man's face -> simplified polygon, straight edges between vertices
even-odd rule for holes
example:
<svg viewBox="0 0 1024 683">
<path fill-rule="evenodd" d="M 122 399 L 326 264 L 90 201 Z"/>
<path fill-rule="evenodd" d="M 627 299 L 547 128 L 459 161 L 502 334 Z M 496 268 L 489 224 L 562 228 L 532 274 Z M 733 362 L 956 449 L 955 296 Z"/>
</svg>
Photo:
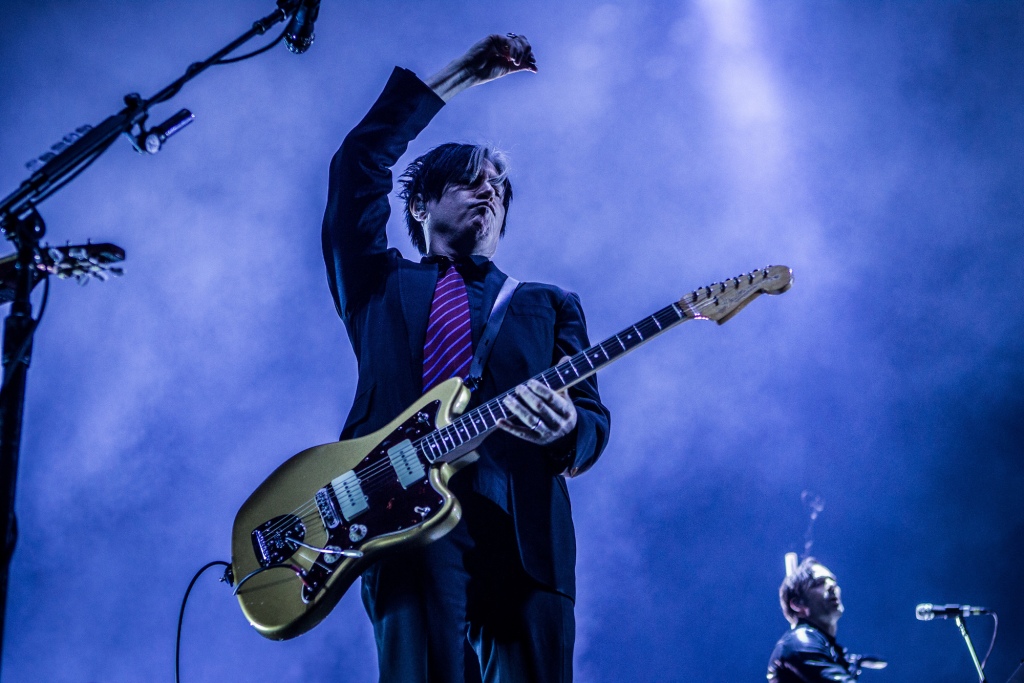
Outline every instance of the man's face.
<svg viewBox="0 0 1024 683">
<path fill-rule="evenodd" d="M 808 589 L 804 593 L 804 599 L 802 603 L 794 606 L 803 617 L 817 624 L 834 627 L 844 610 L 841 598 L 841 592 L 834 575 L 823 565 L 813 565 L 812 570 L 813 581 Z"/>
<path fill-rule="evenodd" d="M 455 184 L 448 186 L 438 200 L 429 200 L 421 204 L 423 212 L 417 216 L 418 206 L 413 209 L 414 216 L 423 223 L 428 253 L 451 256 L 465 256 L 476 254 L 492 257 L 496 249 L 505 215 L 503 200 L 504 187 L 494 181 L 499 175 L 494 165 L 485 159 L 479 177 L 467 184 Z"/>
</svg>

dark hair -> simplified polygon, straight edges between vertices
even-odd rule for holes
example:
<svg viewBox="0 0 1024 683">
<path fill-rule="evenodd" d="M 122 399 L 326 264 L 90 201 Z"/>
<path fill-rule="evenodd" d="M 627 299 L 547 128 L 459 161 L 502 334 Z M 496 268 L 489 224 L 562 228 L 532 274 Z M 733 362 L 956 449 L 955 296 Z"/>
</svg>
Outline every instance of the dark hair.
<svg viewBox="0 0 1024 683">
<path fill-rule="evenodd" d="M 503 187 L 503 203 L 506 214 L 501 227 L 500 236 L 504 235 L 509 207 L 512 200 L 512 187 L 508 177 L 509 163 L 504 153 L 490 146 L 453 143 L 446 143 L 432 149 L 413 161 L 399 178 L 402 189 L 398 196 L 405 204 L 405 219 L 411 240 L 420 253 L 426 253 L 427 247 L 422 224 L 414 218 L 409 207 L 409 200 L 418 195 L 426 201 L 438 201 L 449 186 L 457 184 L 472 184 L 481 176 L 484 160 L 492 162 L 499 175 L 496 179 Z"/>
<path fill-rule="evenodd" d="M 816 579 L 813 575 L 813 567 L 822 565 L 813 557 L 807 557 L 800 564 L 795 573 L 786 576 L 779 589 L 779 596 L 783 614 L 790 624 L 795 626 L 800 616 L 791 609 L 790 602 L 794 600 L 801 603 L 806 603 L 806 592 L 814 583 Z"/>
</svg>

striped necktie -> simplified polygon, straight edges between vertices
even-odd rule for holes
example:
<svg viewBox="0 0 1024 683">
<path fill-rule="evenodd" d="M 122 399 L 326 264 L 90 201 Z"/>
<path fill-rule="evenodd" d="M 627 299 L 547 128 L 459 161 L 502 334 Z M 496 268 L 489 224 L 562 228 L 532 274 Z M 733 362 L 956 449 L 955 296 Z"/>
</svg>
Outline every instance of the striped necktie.
<svg viewBox="0 0 1024 683">
<path fill-rule="evenodd" d="M 469 371 L 472 360 L 472 333 L 468 297 L 464 279 L 452 263 L 441 275 L 436 285 L 425 338 L 423 362 L 423 387 L 424 393 L 445 380 L 456 376 L 465 377 Z"/>
</svg>

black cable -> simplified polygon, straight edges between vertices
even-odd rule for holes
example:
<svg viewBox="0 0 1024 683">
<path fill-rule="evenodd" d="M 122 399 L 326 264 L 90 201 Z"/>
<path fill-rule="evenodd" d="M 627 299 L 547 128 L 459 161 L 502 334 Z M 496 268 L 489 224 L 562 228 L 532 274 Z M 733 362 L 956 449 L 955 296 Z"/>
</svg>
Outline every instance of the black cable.
<svg viewBox="0 0 1024 683">
<path fill-rule="evenodd" d="M 3 383 L 0 387 L 0 405 L 4 401 L 6 392 L 10 385 L 10 381 L 19 365 L 22 361 L 26 352 L 34 337 L 34 334 L 45 312 L 48 300 L 50 285 L 49 275 L 44 276 L 44 290 L 43 297 L 37 317 L 31 321 L 22 344 L 16 351 L 12 357 L 12 361 L 8 363 L 3 379 Z"/>
<path fill-rule="evenodd" d="M 186 604 L 190 593 L 195 583 L 206 570 L 214 566 L 222 565 L 227 568 L 224 575 L 220 581 L 230 582 L 230 578 L 231 567 L 230 563 L 223 561 L 212 561 L 203 566 L 193 577 L 184 595 L 179 614 L 175 647 L 175 683 L 180 683 L 179 675 L 180 651 L 180 646 L 183 618 Z"/>
<path fill-rule="evenodd" d="M 189 65 L 186 70 L 184 75 L 186 79 L 166 93 L 159 97 L 155 97 L 148 102 L 147 106 L 152 106 L 169 100 L 178 94 L 187 82 L 205 68 L 204 62 L 196 62 Z M 287 31 L 287 27 L 273 41 L 264 46 L 244 55 L 228 59 L 220 59 L 208 65 L 213 66 L 229 64 L 245 60 L 263 53 L 274 47 L 283 40 Z"/>
<path fill-rule="evenodd" d="M 192 79 L 196 75 L 202 71 L 203 63 L 199 62 L 194 62 L 187 67 L 184 76 L 185 80 L 179 83 L 161 96 L 156 96 L 147 102 L 147 112 L 149 107 L 168 101 L 178 94 L 187 82 Z"/>
<path fill-rule="evenodd" d="M 228 59 L 221 59 L 213 63 L 213 65 L 222 65 L 229 64 L 245 60 L 256 56 L 271 49 L 282 41 L 287 32 L 287 25 L 286 28 L 271 42 L 264 46 L 244 55 Z"/>
</svg>

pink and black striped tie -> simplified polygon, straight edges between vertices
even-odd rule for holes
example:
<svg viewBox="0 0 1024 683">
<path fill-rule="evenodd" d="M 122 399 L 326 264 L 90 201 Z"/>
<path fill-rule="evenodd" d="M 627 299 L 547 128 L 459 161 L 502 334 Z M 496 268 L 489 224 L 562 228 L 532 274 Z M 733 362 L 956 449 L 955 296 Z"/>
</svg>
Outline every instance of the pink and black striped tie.
<svg viewBox="0 0 1024 683">
<path fill-rule="evenodd" d="M 438 280 L 429 317 L 424 347 L 423 374 L 423 388 L 425 392 L 445 380 L 455 376 L 464 377 L 468 374 L 472 360 L 472 333 L 468 297 L 464 279 L 452 263 Z"/>
</svg>

